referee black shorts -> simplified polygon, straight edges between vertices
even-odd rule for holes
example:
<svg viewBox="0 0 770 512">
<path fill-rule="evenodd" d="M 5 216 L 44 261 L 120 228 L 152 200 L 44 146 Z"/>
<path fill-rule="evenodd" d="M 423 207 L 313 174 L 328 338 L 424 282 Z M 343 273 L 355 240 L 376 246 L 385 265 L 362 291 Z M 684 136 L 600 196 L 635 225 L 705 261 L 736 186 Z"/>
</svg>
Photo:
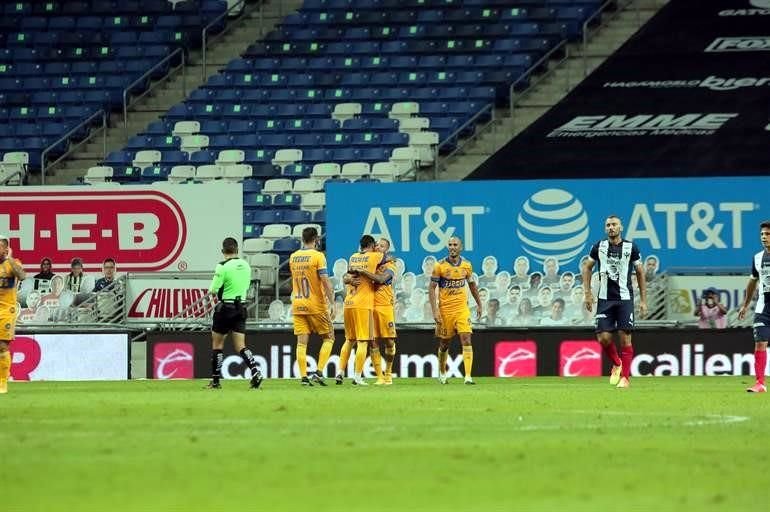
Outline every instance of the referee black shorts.
<svg viewBox="0 0 770 512">
<path fill-rule="evenodd" d="M 212 331 L 224 335 L 230 332 L 245 333 L 246 327 L 246 322 L 247 314 L 245 305 L 240 304 L 220 302 L 217 305 L 213 316 Z"/>
</svg>

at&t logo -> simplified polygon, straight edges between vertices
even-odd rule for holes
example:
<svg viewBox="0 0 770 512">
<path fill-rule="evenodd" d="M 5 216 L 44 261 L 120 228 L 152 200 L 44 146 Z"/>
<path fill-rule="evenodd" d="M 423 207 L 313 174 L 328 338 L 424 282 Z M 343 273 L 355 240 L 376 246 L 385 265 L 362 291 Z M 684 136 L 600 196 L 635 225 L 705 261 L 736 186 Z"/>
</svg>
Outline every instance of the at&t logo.
<svg viewBox="0 0 770 512">
<path fill-rule="evenodd" d="M 570 193 L 561 189 L 544 189 L 534 194 L 524 202 L 517 220 L 517 235 L 522 245 L 522 249 L 538 263 L 542 264 L 545 259 L 551 257 L 556 258 L 560 266 L 570 262 L 583 253 L 589 236 L 589 220 L 582 203 Z"/>
</svg>

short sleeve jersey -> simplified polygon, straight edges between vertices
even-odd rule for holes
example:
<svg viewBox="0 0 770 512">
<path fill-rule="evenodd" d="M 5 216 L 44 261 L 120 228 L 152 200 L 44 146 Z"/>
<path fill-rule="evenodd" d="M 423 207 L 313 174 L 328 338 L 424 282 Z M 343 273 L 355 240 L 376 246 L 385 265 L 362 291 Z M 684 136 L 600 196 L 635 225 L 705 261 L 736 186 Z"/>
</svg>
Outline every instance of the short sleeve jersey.
<svg viewBox="0 0 770 512">
<path fill-rule="evenodd" d="M 466 289 L 467 283 L 471 280 L 473 272 L 471 262 L 461 257 L 456 264 L 451 262 L 446 258 L 439 261 L 434 267 L 431 280 L 438 284 L 439 294 L 439 308 L 443 314 L 458 313 L 468 311 L 468 295 Z"/>
<path fill-rule="evenodd" d="M 394 261 L 386 258 L 377 269 L 377 273 L 384 273 L 388 275 L 388 278 L 386 282 L 382 284 L 375 284 L 375 306 L 390 306 L 394 305 L 394 294 L 393 289 L 396 266 Z"/>
<path fill-rule="evenodd" d="M 374 309 L 374 304 L 375 288 L 373 282 L 363 277 L 359 286 L 346 285 L 345 308 L 362 309 Z M 383 254 L 375 251 L 359 252 L 352 254 L 349 260 L 348 271 L 365 270 L 371 273 L 376 273 L 377 268 L 383 260 Z"/>
<path fill-rule="evenodd" d="M 758 280 L 759 291 L 755 309 L 755 314 L 770 315 L 770 253 L 763 251 L 756 253 L 753 259 L 752 270 L 752 276 Z"/>
<path fill-rule="evenodd" d="M 611 244 L 607 238 L 594 244 L 590 252 L 590 256 L 598 265 L 597 270 L 600 278 L 598 299 L 615 301 L 622 300 L 633 300 L 633 293 L 631 277 L 636 263 L 641 260 L 640 252 L 635 243 L 624 239 L 618 244 Z"/>
<path fill-rule="evenodd" d="M 247 293 L 251 283 L 251 268 L 248 262 L 240 258 L 232 258 L 223 261 L 217 264 L 212 282 L 209 290 L 217 295 L 219 300 L 228 301 L 232 301 L 239 297 L 244 303 L 246 300 Z"/>
<path fill-rule="evenodd" d="M 292 278 L 292 315 L 312 315 L 325 313 L 327 308 L 323 284 L 323 278 L 327 277 L 327 263 L 324 254 L 314 249 L 299 249 L 290 256 L 289 265 Z"/>
<path fill-rule="evenodd" d="M 6 260 L 0 263 L 0 313 L 8 310 L 8 308 L 15 308 L 17 301 L 18 280 L 13 271 L 10 261 Z M 14 259 L 15 263 L 20 266 L 22 266 L 21 260 Z"/>
</svg>

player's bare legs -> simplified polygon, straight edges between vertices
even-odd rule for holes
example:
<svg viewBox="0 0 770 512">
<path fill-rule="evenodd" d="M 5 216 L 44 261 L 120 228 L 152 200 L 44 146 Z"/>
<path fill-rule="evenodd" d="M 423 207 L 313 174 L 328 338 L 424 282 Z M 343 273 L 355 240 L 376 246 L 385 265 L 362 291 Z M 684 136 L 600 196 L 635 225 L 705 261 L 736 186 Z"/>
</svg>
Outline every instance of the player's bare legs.
<svg viewBox="0 0 770 512">
<path fill-rule="evenodd" d="M 755 343 L 755 361 L 754 365 L 756 380 L 755 385 L 747 389 L 747 392 L 758 393 L 768 392 L 765 383 L 765 373 L 767 365 L 767 349 L 768 341 L 759 341 Z"/>
<path fill-rule="evenodd" d="M 461 342 L 464 367 L 464 377 L 465 375 L 464 383 L 470 385 L 474 385 L 475 383 L 472 379 L 473 350 L 471 342 L 471 333 L 459 333 L 460 342 Z"/>
<path fill-rule="evenodd" d="M 439 376 L 439 380 L 442 384 L 446 384 L 448 378 L 447 371 L 447 362 L 449 345 L 451 340 L 444 338 L 438 338 L 439 345 L 438 350 Z"/>
<path fill-rule="evenodd" d="M 620 357 L 622 364 L 621 377 L 617 385 L 618 388 L 625 388 L 629 387 L 630 381 L 631 365 L 633 360 L 634 352 L 632 342 L 632 333 L 629 331 L 619 330 L 620 347 Z"/>
<path fill-rule="evenodd" d="M 603 331 L 598 333 L 597 334 L 597 338 L 601 345 L 604 353 L 610 360 L 613 365 L 610 375 L 610 385 L 617 385 L 620 380 L 623 365 L 614 342 L 612 332 Z"/>
<path fill-rule="evenodd" d="M 0 341 L 0 394 L 4 394 L 8 392 L 8 387 L 7 385 L 10 374 L 11 360 L 11 356 L 9 348 L 9 341 Z"/>
</svg>

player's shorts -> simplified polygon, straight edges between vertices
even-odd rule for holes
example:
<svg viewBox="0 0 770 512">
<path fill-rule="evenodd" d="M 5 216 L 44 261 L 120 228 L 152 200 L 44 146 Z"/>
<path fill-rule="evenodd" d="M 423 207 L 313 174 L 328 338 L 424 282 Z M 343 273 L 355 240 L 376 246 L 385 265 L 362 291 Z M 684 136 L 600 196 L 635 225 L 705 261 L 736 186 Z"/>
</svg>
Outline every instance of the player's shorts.
<svg viewBox="0 0 770 512">
<path fill-rule="evenodd" d="M 329 317 L 328 313 L 321 313 L 317 314 L 307 314 L 293 315 L 294 333 L 296 335 L 304 335 L 311 334 L 328 335 L 333 333 L 333 327 Z"/>
<path fill-rule="evenodd" d="M 770 341 L 770 316 L 763 314 L 757 314 L 754 316 L 753 327 L 754 342 L 766 342 Z"/>
<path fill-rule="evenodd" d="M 634 325 L 634 305 L 632 300 L 612 300 L 598 299 L 597 308 L 595 318 L 595 332 L 613 332 L 618 330 L 633 331 Z"/>
<path fill-rule="evenodd" d="M 375 306 L 373 311 L 374 327 L 374 334 L 375 338 L 396 338 L 395 315 L 393 306 Z"/>
<path fill-rule="evenodd" d="M 221 302 L 217 304 L 213 317 L 212 331 L 221 334 L 228 334 L 229 332 L 246 333 L 246 324 L 247 312 L 244 304 L 238 304 Z"/>
<path fill-rule="evenodd" d="M 344 319 L 345 335 L 348 340 L 365 341 L 374 340 L 374 330 L 373 311 L 368 309 L 356 308 L 344 308 Z"/>
<path fill-rule="evenodd" d="M 470 310 L 447 313 L 441 313 L 441 325 L 436 327 L 436 337 L 443 339 L 451 339 L 457 334 L 472 333 L 472 330 L 470 316 Z"/>
<path fill-rule="evenodd" d="M 16 307 L 14 306 L 5 311 L 0 314 L 0 341 L 11 341 L 15 336 L 15 326 L 17 317 L 16 314 Z"/>
</svg>

